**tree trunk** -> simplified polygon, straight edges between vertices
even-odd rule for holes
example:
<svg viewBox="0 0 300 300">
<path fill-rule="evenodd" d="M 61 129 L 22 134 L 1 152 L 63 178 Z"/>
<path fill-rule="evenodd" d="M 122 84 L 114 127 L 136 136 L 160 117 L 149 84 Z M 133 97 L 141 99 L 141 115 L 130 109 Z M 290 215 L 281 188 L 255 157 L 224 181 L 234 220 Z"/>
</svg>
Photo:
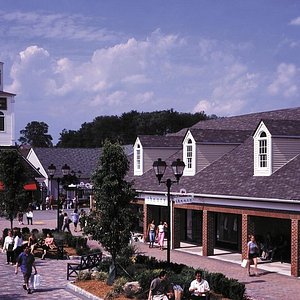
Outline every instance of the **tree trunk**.
<svg viewBox="0 0 300 300">
<path fill-rule="evenodd" d="M 115 259 L 112 259 L 112 262 L 109 268 L 109 273 L 108 277 L 107 284 L 111 286 L 114 282 L 116 277 L 116 266 Z"/>
</svg>

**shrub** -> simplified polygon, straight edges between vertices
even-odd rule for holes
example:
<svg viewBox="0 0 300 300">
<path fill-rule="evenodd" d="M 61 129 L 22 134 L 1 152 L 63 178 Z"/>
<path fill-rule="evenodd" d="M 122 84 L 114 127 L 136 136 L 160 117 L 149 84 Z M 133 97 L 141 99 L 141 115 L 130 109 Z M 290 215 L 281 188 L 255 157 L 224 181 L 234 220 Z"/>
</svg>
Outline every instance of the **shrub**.
<svg viewBox="0 0 300 300">
<path fill-rule="evenodd" d="M 100 271 L 94 271 L 92 274 L 95 280 L 102 281 L 107 281 L 108 277 L 108 273 Z"/>
<path fill-rule="evenodd" d="M 113 289 L 115 292 L 115 293 L 119 294 L 123 292 L 123 287 L 126 283 L 128 280 L 129 279 L 122 277 L 120 277 L 116 279 L 113 285 Z"/>
<path fill-rule="evenodd" d="M 82 280 L 82 281 L 86 280 L 90 280 L 91 278 L 91 274 L 93 274 L 89 271 L 88 270 L 84 271 L 80 271 L 78 275 L 78 280 Z"/>
</svg>

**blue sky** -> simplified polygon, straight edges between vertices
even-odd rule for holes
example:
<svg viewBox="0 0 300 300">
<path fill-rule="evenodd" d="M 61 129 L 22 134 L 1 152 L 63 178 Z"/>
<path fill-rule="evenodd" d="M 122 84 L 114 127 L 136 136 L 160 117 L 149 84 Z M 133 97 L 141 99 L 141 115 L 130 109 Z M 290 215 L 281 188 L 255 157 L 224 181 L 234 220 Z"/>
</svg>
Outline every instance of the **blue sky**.
<svg viewBox="0 0 300 300">
<path fill-rule="evenodd" d="M 300 0 L 229 0 L 225 1 L 203 0 L 162 1 L 124 0 L 53 0 L 49 1 L 33 0 L 0 1 L 0 61 L 4 62 L 4 91 L 16 93 L 16 136 L 30 121 L 43 121 L 49 125 L 49 132 L 56 143 L 62 129 L 78 130 L 83 122 L 90 122 L 99 115 L 120 115 L 131 110 L 146 111 L 173 109 L 180 112 L 203 112 L 220 116 L 227 116 L 300 106 Z"/>
</svg>

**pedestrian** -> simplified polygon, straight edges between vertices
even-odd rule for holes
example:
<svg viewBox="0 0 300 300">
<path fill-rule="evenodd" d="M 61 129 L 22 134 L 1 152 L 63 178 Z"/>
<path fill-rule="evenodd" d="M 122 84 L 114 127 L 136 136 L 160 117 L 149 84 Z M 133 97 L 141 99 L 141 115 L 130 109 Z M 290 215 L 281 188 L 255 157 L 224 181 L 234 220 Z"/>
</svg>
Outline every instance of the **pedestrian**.
<svg viewBox="0 0 300 300">
<path fill-rule="evenodd" d="M 157 238 L 159 246 L 159 249 L 162 250 L 163 250 L 164 241 L 165 233 L 166 230 L 168 226 L 166 222 L 164 222 L 160 221 L 160 223 L 157 227 Z"/>
<path fill-rule="evenodd" d="M 80 213 L 79 218 L 80 231 L 82 231 L 84 229 L 86 221 L 86 213 L 84 209 L 81 209 Z"/>
<path fill-rule="evenodd" d="M 13 248 L 14 256 L 14 261 L 12 262 L 16 263 L 16 260 L 21 252 L 23 251 L 23 239 L 19 228 L 14 228 L 14 234 L 13 232 L 14 240 L 14 244 Z"/>
<path fill-rule="evenodd" d="M 3 251 L 6 251 L 7 260 L 6 264 L 13 264 L 14 260 L 14 254 L 13 250 L 14 242 L 14 238 L 11 230 L 9 230 L 7 235 L 4 240 Z"/>
<path fill-rule="evenodd" d="M 156 230 L 155 222 L 153 219 L 150 224 L 148 226 L 147 231 L 147 235 L 149 238 L 149 248 L 153 248 L 154 247 L 155 237 L 155 228 Z"/>
<path fill-rule="evenodd" d="M 49 200 L 49 207 L 52 211 L 53 209 L 54 199 L 53 195 L 50 195 Z"/>
<path fill-rule="evenodd" d="M 28 245 L 30 249 L 31 254 L 35 254 L 34 253 L 35 248 L 37 248 L 37 244 L 38 242 L 37 238 L 34 233 L 35 232 L 32 232 L 29 237 L 28 240 Z"/>
<path fill-rule="evenodd" d="M 59 231 L 62 231 L 62 229 L 64 222 L 64 214 L 62 210 L 60 210 L 59 213 L 59 222 L 58 227 L 59 225 Z"/>
<path fill-rule="evenodd" d="M 19 211 L 17 214 L 18 221 L 19 225 L 24 225 L 23 220 L 23 212 Z"/>
<path fill-rule="evenodd" d="M 202 273 L 200 270 L 196 270 L 195 273 L 195 278 L 191 283 L 189 288 L 189 292 L 191 292 L 191 298 L 192 300 L 203 299 L 209 299 L 209 295 L 210 289 L 208 282 L 202 278 Z"/>
<path fill-rule="evenodd" d="M 26 245 L 23 252 L 18 256 L 17 261 L 15 272 L 15 274 L 18 274 L 18 268 L 20 267 L 23 274 L 23 277 L 24 281 L 23 288 L 28 291 L 26 292 L 29 294 L 33 293 L 32 292 L 29 285 L 29 280 L 31 276 L 32 272 L 32 268 L 34 268 L 35 272 L 34 274 L 37 274 L 37 270 L 35 264 L 35 260 L 34 256 L 30 253 L 30 248 Z"/>
<path fill-rule="evenodd" d="M 27 225 L 32 225 L 33 219 L 33 211 L 30 209 L 29 209 L 26 214 L 27 220 Z"/>
<path fill-rule="evenodd" d="M 77 227 L 79 220 L 79 218 L 78 209 L 74 209 L 74 212 L 72 214 L 72 221 L 74 225 L 74 231 L 77 232 Z"/>
<path fill-rule="evenodd" d="M 45 198 L 45 209 L 48 210 L 49 210 L 50 206 L 50 195 L 46 195 L 48 196 Z"/>
<path fill-rule="evenodd" d="M 153 279 L 150 285 L 150 287 L 148 296 L 148 300 L 168 300 L 168 299 L 173 297 L 174 296 L 172 287 L 167 277 L 167 272 L 163 270 L 163 271 L 160 272 L 159 276 Z"/>
<path fill-rule="evenodd" d="M 250 267 L 250 266 L 253 260 L 255 272 L 254 275 L 256 276 L 258 275 L 257 268 L 257 258 L 259 255 L 259 248 L 255 239 L 255 237 L 254 235 L 250 235 L 250 240 L 247 244 L 247 257 L 248 261 L 247 265 L 248 275 L 251 276 Z"/>
<path fill-rule="evenodd" d="M 66 228 L 68 232 L 71 233 L 69 225 L 70 225 L 71 221 L 69 218 L 67 213 L 66 212 L 64 213 L 63 226 L 62 231 L 64 232 Z"/>
</svg>

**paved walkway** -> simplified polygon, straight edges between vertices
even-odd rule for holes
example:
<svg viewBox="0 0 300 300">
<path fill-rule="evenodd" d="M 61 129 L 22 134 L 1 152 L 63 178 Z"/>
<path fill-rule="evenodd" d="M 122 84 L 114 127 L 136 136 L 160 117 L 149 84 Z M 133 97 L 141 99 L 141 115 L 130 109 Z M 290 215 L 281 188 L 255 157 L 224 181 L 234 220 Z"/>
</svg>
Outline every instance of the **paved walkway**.
<svg viewBox="0 0 300 300">
<path fill-rule="evenodd" d="M 192 253 L 187 253 L 187 250 L 171 250 L 171 262 L 183 263 L 192 267 L 206 269 L 211 272 L 219 272 L 224 274 L 228 277 L 237 279 L 241 282 L 245 283 L 247 295 L 252 299 L 258 300 L 281 299 L 300 299 L 299 293 L 300 289 L 300 279 L 260 269 L 260 276 L 256 277 L 249 277 L 246 273 L 245 269 L 241 268 L 239 264 L 221 260 L 221 255 L 217 258 L 205 257 Z M 27 295 L 22 288 L 22 274 L 14 275 L 14 267 L 10 265 L 5 265 L 5 254 L 0 253 L 0 299 L 7 300 L 27 298 L 36 299 L 86 299 L 86 298 L 67 289 L 66 268 L 67 260 L 61 260 L 47 259 L 43 261 L 37 258 L 37 269 L 42 278 L 41 286 L 31 295 Z M 40 229 L 45 228 L 55 228 L 56 211 L 34 211 L 34 224 L 29 226 L 31 229 L 36 228 Z M 139 253 L 155 257 L 159 260 L 166 260 L 166 251 L 161 251 L 157 248 L 149 249 L 148 245 L 143 243 L 135 243 Z M 7 220 L 0 219 L 0 227 L 1 231 L 10 224 Z M 89 241 L 90 245 L 98 248 L 98 243 L 94 241 Z M 14 222 L 14 226 L 18 226 L 17 222 Z"/>
</svg>

